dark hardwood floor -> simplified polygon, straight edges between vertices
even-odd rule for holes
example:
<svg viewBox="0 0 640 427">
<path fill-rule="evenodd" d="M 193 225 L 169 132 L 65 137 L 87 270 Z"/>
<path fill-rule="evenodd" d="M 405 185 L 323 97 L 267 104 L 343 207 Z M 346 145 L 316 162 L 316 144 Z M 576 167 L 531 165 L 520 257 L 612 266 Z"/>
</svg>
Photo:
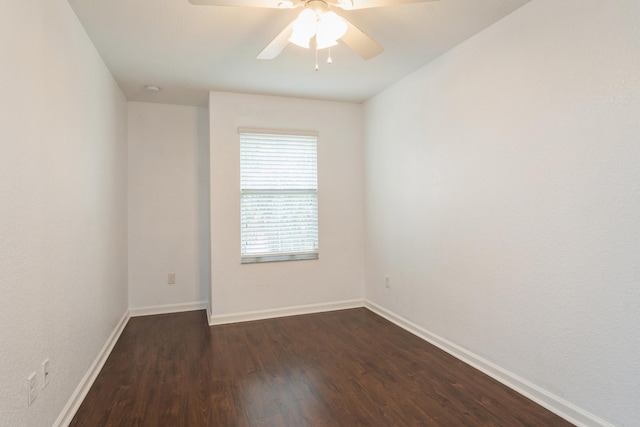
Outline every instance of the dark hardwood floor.
<svg viewBox="0 0 640 427">
<path fill-rule="evenodd" d="M 131 318 L 123 333 L 72 422 L 73 426 L 339 426 L 571 426 L 567 422 L 480 372 L 365 309 L 348 310 L 210 327 L 204 311 Z"/>
</svg>

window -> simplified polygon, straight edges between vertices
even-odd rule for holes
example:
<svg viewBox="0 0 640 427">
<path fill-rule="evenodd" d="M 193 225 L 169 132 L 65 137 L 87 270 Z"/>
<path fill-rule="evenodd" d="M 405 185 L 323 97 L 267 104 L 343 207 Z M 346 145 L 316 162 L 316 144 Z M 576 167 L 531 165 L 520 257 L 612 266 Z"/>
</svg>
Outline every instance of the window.
<svg viewBox="0 0 640 427">
<path fill-rule="evenodd" d="M 318 208 L 317 185 L 317 134 L 258 131 L 250 131 L 240 129 L 241 209 L 241 257 L 242 263 L 312 259 L 318 259 Z"/>
</svg>

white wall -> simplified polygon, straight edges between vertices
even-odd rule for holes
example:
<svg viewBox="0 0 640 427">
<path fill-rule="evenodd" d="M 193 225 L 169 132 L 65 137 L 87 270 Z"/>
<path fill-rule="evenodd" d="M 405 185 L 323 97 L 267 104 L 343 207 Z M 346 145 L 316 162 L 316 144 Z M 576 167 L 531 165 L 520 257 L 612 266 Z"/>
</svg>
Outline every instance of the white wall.
<svg viewBox="0 0 640 427">
<path fill-rule="evenodd" d="M 363 298 L 363 209 L 362 126 L 361 105 L 354 104 L 263 96 L 212 92 L 210 96 L 211 170 L 212 314 L 219 315 L 359 299 Z M 313 130 L 319 132 L 318 145 L 319 212 L 319 260 L 240 265 L 240 241 L 239 127 L 266 129 Z"/>
<path fill-rule="evenodd" d="M 0 426 L 51 426 L 54 422 L 127 309 L 126 178 L 126 100 L 65 0 L 34 0 L 3 2 L 0 23 L 0 264 L 2 294 L 0 301 Z M 38 376 L 38 398 L 31 407 L 27 408 L 26 378 L 34 370 Z M 51 364 L 50 385 L 42 391 L 41 362 L 48 357 Z"/>
<path fill-rule="evenodd" d="M 208 299 L 210 282 L 209 201 L 208 150 L 209 142 L 208 109 L 184 106 L 130 102 L 128 106 L 128 188 L 129 302 L 131 308 L 136 308 L 202 302 Z M 168 273 L 176 274 L 176 284 L 168 285 Z"/>
<path fill-rule="evenodd" d="M 370 300 L 436 334 L 451 341 L 603 419 L 621 426 L 636 426 L 640 417 L 640 309 L 640 42 L 640 3 L 636 1 L 536 0 L 365 103 L 366 172 L 366 296 Z M 391 289 L 384 288 L 384 274 L 391 276 Z"/>
</svg>

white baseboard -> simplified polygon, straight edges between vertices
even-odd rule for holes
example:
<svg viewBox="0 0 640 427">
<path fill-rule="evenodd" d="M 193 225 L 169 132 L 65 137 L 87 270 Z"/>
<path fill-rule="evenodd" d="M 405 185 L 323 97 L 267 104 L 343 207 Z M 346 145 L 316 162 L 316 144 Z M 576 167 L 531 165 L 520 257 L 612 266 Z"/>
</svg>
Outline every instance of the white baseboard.
<svg viewBox="0 0 640 427">
<path fill-rule="evenodd" d="M 130 318 L 129 311 L 126 311 L 98 354 L 96 358 L 78 385 L 57 419 L 54 423 L 52 427 L 67 427 L 70 423 L 75 415 L 106 361 L 116 343 Z"/>
<path fill-rule="evenodd" d="M 390 311 L 368 300 L 364 300 L 364 307 L 381 316 L 402 328 L 439 348 L 460 360 L 470 365 L 568 421 L 578 426 L 591 427 L 614 427 L 613 425 L 536 385 L 448 340 L 437 335 Z"/>
<path fill-rule="evenodd" d="M 198 302 L 175 304 L 161 305 L 133 308 L 129 308 L 130 316 L 133 317 L 162 314 L 182 312 L 200 310 L 207 309 L 208 305 L 206 301 L 198 301 Z"/>
<path fill-rule="evenodd" d="M 218 325 L 258 320 L 298 315 L 332 311 L 355 308 L 363 307 L 363 300 L 359 299 L 357 300 L 351 300 L 329 303 L 325 303 L 306 305 L 274 309 L 254 311 L 236 313 L 220 315 L 210 315 L 209 320 L 209 325 Z"/>
<path fill-rule="evenodd" d="M 207 318 L 209 325 L 212 325 L 211 320 L 212 317 L 211 306 L 210 304 L 207 304 L 206 312 L 207 316 Z"/>
</svg>

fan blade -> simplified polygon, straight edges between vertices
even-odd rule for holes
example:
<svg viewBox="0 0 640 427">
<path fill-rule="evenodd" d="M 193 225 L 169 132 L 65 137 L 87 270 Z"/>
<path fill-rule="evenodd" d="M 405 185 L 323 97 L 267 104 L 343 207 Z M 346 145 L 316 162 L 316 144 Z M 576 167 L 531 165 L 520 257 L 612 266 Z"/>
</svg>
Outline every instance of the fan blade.
<svg viewBox="0 0 640 427">
<path fill-rule="evenodd" d="M 439 0 L 339 0 L 336 5 L 346 10 L 353 10 L 371 8 L 390 6 L 395 6 L 404 4 L 430 2 Z"/>
<path fill-rule="evenodd" d="M 348 21 L 345 19 L 348 27 L 346 33 L 342 36 L 341 40 L 348 46 L 366 60 L 370 59 L 381 53 L 384 49 L 368 36 Z"/>
<path fill-rule="evenodd" d="M 271 8 L 285 9 L 298 7 L 299 6 L 304 5 L 304 1 L 300 0 L 188 0 L 190 4 L 197 5 L 229 6 L 240 7 Z"/>
<path fill-rule="evenodd" d="M 293 30 L 292 24 L 289 24 L 257 57 L 257 59 L 272 59 L 278 56 L 282 51 L 288 44 Z"/>
</svg>

